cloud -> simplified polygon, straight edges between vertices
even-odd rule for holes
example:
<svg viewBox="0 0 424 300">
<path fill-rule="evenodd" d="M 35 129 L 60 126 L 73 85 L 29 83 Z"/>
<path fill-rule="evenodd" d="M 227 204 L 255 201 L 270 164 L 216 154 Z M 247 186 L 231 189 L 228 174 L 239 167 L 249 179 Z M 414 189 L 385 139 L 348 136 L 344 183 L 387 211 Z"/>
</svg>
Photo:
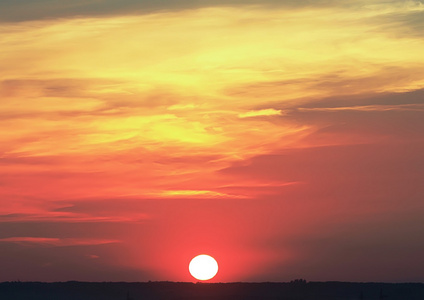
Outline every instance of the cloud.
<svg viewBox="0 0 424 300">
<path fill-rule="evenodd" d="M 264 109 L 260 110 L 250 111 L 243 113 L 238 114 L 239 118 L 248 118 L 252 117 L 269 116 L 277 116 L 282 114 L 282 111 L 280 110 L 276 110 L 272 108 L 268 109 Z"/>
<path fill-rule="evenodd" d="M 307 109 L 312 108 L 333 108 L 344 107 L 367 106 L 374 106 L 379 107 L 392 106 L 390 107 L 405 106 L 418 107 L 424 104 L 424 89 L 420 89 L 412 91 L 394 92 L 364 94 L 360 95 L 335 95 L 327 98 L 323 98 L 315 101 L 314 100 L 306 101 L 302 103 L 296 103 L 291 107 L 296 108 L 303 108 Z"/>
<path fill-rule="evenodd" d="M 124 216 L 109 215 L 107 216 L 96 216 L 84 214 L 63 213 L 53 212 L 43 212 L 45 213 L 32 214 L 18 213 L 14 213 L 4 214 L 0 215 L 0 223 L 7 222 L 34 222 L 57 223 L 57 222 L 64 223 L 78 223 L 82 222 L 87 223 L 107 223 L 111 222 L 113 223 L 140 222 L 149 218 L 143 213 L 135 213 L 132 215 L 128 214 Z"/>
<path fill-rule="evenodd" d="M 399 38 L 423 38 L 424 22 L 424 3 L 421 1 L 404 1 L 403 3 L 399 3 L 401 7 L 399 9 L 391 11 L 375 19 L 375 23 L 378 27 L 377 31 L 383 32 L 389 35 L 395 36 Z"/>
<path fill-rule="evenodd" d="M 13 22 L 42 19 L 55 18 L 68 18 L 84 16 L 102 16 L 132 14 L 145 14 L 158 12 L 221 6 L 262 6 L 267 5 L 273 7 L 306 7 L 310 6 L 319 7 L 324 7 L 334 5 L 346 5 L 350 1 L 306 0 L 301 1 L 287 0 L 282 1 L 272 0 L 261 1 L 255 0 L 202 0 L 198 1 L 188 0 L 182 0 L 178 1 L 170 0 L 155 1 L 147 0 L 123 0 L 118 3 L 112 0 L 87 1 L 79 0 L 68 3 L 58 0 L 49 1 L 43 0 L 29 1 L 31 0 L 24 0 L 17 3 L 4 0 L 0 0 L 0 21 Z"/>
<path fill-rule="evenodd" d="M 112 223 L 138 223 L 146 221 L 151 218 L 144 211 L 142 207 L 133 201 L 128 202 L 127 207 L 117 207 L 112 205 L 108 202 L 101 199 L 97 200 L 92 206 L 83 206 L 79 204 L 82 201 L 87 201 L 87 198 L 70 201 L 53 199 L 35 199 L 32 197 L 28 197 L 14 195 L 8 199 L 13 199 L 14 203 L 10 205 L 4 205 L 0 215 L 0 223 L 56 223 Z"/>
<path fill-rule="evenodd" d="M 414 142 L 408 141 L 407 148 L 403 142 L 394 142 L 368 144 L 316 147 L 283 150 L 279 153 L 258 156 L 242 164 L 223 169 L 221 173 L 250 180 L 259 178 L 270 181 L 295 182 L 303 182 L 299 185 L 292 185 L 290 189 L 292 194 L 287 194 L 287 199 L 296 198 L 303 203 L 305 208 L 323 205 L 323 212 L 327 214 L 325 207 L 333 206 L 334 211 L 327 211 L 332 215 L 338 208 L 345 209 L 347 214 L 356 212 L 363 213 L 376 211 L 392 213 L 393 210 L 400 209 L 397 205 L 408 202 L 410 207 L 419 205 L 417 201 L 423 189 L 419 187 L 419 179 L 424 171 L 420 157 L 424 144 L 421 139 Z M 354 199 L 357 206 L 346 205 Z"/>
<path fill-rule="evenodd" d="M 325 107 L 317 108 L 299 108 L 298 111 L 381 111 L 379 112 L 386 111 L 420 111 L 424 111 L 424 104 L 406 104 L 404 105 L 379 105 L 357 106 L 337 107 L 333 107 L 323 108 Z"/>
<path fill-rule="evenodd" d="M 161 198 L 203 198 L 201 199 L 208 198 L 244 198 L 244 196 L 240 195 L 232 194 L 228 194 L 220 192 L 213 191 L 197 190 L 168 190 L 164 191 L 160 191 L 155 193 L 155 192 L 148 194 L 150 196 Z"/>
<path fill-rule="evenodd" d="M 55 247 L 78 246 L 84 246 L 101 245 L 117 243 L 122 242 L 118 240 L 94 239 L 89 239 L 67 238 L 58 238 L 36 237 L 10 237 L 8 238 L 0 238 L 0 243 L 14 243 L 19 244 L 25 246 L 34 246 L 34 245 Z"/>
</svg>

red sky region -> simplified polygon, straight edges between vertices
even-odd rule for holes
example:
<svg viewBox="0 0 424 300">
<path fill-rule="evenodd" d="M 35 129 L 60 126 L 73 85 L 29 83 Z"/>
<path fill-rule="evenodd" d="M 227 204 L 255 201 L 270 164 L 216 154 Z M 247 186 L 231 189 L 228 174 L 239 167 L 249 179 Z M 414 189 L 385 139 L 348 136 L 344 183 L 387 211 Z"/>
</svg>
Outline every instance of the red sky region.
<svg viewBox="0 0 424 300">
<path fill-rule="evenodd" d="M 0 281 L 15 280 L 59 281 L 74 280 L 104 281 L 193 280 L 187 269 L 192 257 L 204 252 L 217 258 L 220 269 L 213 282 L 250 281 L 288 281 L 294 279 L 356 281 L 423 281 L 423 242 L 424 114 L 424 44 L 421 32 L 423 8 L 422 2 L 374 1 L 342 1 L 338 4 L 268 1 L 246 5 L 208 1 L 195 7 L 183 1 L 180 5 L 165 2 L 156 6 L 123 2 L 120 10 L 105 0 L 89 6 L 43 8 L 43 2 L 23 2 L 21 6 L 0 4 L 0 66 L 0 270 Z"/>
</svg>

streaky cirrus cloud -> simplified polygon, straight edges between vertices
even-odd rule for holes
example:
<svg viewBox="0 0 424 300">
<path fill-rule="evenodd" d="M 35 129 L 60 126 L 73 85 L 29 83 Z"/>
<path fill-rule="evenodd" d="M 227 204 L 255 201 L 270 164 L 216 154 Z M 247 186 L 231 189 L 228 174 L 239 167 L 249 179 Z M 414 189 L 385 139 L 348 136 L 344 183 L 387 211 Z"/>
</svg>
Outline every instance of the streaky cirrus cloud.
<svg viewBox="0 0 424 300">
<path fill-rule="evenodd" d="M 76 246 L 99 245 L 109 244 L 114 243 L 118 243 L 121 241 L 115 240 L 88 239 L 68 238 L 58 238 L 36 237 L 10 237 L 8 238 L 1 238 L 0 243 L 15 243 L 28 246 L 38 245 L 47 246 L 59 247 Z"/>
<path fill-rule="evenodd" d="M 89 1 L 84 1 L 78 0 L 71 3 L 66 3 L 56 0 L 51 1 L 41 0 L 34 1 L 24 0 L 17 3 L 3 0 L 0 3 L 1 12 L 0 20 L 11 22 L 41 19 L 56 18 L 68 18 L 84 16 L 103 16 L 129 14 L 143 14 L 155 12 L 171 11 L 191 9 L 197 9 L 205 7 L 228 6 L 244 6 L 248 5 L 278 7 L 290 7 L 292 8 L 309 6 L 318 7 L 323 7 L 335 5 L 341 5 L 350 6 L 354 5 L 354 1 L 330 1 L 318 0 L 314 1 L 306 0 L 299 1 L 287 0 L 282 1 L 270 0 L 263 1 L 253 0 L 231 0 L 227 1 L 219 0 L 200 0 L 196 1 L 190 0 L 179 0 L 181 1 L 169 0 L 160 1 L 144 0 L 137 1 L 133 0 L 126 0 L 118 2 L 111 0 Z"/>
<path fill-rule="evenodd" d="M 266 109 L 250 111 L 244 113 L 240 113 L 239 116 L 241 118 L 245 118 L 263 116 L 270 116 L 281 115 L 282 113 L 282 111 L 280 110 L 276 110 L 272 108 L 268 109 Z"/>
</svg>

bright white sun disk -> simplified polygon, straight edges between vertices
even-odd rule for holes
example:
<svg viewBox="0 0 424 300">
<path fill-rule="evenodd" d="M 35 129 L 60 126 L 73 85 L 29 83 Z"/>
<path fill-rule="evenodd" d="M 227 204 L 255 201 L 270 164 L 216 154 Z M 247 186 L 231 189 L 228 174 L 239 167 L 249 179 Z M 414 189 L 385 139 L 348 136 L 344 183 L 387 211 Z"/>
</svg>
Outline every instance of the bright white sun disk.
<svg viewBox="0 0 424 300">
<path fill-rule="evenodd" d="M 192 259 L 189 265 L 189 270 L 191 275 L 195 278 L 199 280 L 208 280 L 212 278 L 217 274 L 218 270 L 218 265 L 215 259 L 212 257 L 208 255 L 203 254 L 197 256 Z"/>
</svg>

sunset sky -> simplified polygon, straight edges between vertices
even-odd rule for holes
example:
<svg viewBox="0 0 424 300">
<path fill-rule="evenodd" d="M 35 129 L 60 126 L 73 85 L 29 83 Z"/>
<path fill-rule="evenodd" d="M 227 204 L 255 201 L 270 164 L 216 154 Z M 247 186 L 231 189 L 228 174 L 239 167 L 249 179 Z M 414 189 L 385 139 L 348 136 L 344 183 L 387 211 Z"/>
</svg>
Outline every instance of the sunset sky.
<svg viewBox="0 0 424 300">
<path fill-rule="evenodd" d="M 187 270 L 191 258 L 204 252 L 216 258 L 220 270 L 212 282 L 253 281 L 288 281 L 299 277 L 314 281 L 378 281 L 399 282 L 424 281 L 424 2 L 395 0 L 98 0 L 0 0 L 0 281 L 146 281 L 151 280 L 194 281 Z"/>
</svg>

